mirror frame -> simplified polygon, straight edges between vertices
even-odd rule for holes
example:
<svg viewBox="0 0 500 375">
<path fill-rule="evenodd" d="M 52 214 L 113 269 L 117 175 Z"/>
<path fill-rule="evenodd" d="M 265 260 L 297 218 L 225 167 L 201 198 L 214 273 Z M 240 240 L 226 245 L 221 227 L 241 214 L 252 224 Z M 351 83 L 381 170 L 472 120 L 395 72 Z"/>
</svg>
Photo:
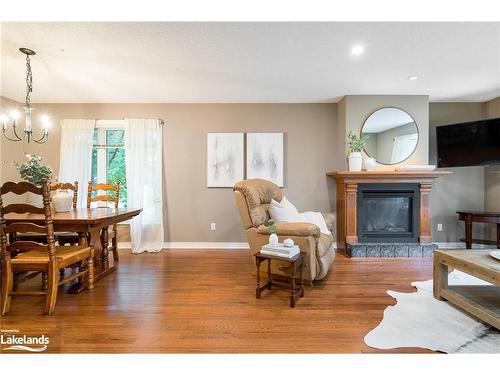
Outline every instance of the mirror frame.
<svg viewBox="0 0 500 375">
<path fill-rule="evenodd" d="M 363 129 L 365 125 L 367 120 L 375 113 L 383 109 L 397 109 L 402 111 L 406 113 L 413 121 L 416 127 L 417 137 L 417 143 L 415 147 L 411 153 L 404 159 L 396 163 L 385 163 L 379 161 L 368 153 L 364 147 L 363 152 L 369 157 L 375 159 L 376 163 L 380 164 L 385 165 L 391 166 L 399 164 L 407 160 L 414 154 L 418 147 L 420 140 L 420 136 L 419 127 L 413 116 L 405 110 L 399 107 L 391 106 L 385 106 L 377 109 L 371 112 L 365 119 L 360 130 L 360 138 L 363 134 Z"/>
</svg>

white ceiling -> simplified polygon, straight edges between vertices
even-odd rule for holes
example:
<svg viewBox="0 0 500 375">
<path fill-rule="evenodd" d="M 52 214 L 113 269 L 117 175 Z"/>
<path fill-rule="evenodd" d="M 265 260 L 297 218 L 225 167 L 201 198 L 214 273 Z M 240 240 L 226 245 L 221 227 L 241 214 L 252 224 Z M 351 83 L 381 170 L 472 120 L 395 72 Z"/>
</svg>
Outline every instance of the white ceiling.
<svg viewBox="0 0 500 375">
<path fill-rule="evenodd" d="M 34 81 L 33 102 L 335 102 L 347 94 L 430 94 L 430 101 L 485 101 L 500 95 L 500 23 L 166 23 L 2 23 L 2 95 L 21 101 L 24 97 L 25 63 L 18 47 L 33 48 L 38 54 L 32 58 Z M 349 50 L 355 43 L 365 45 L 364 55 L 352 57 Z M 419 80 L 408 81 L 410 75 L 419 75 Z"/>
</svg>

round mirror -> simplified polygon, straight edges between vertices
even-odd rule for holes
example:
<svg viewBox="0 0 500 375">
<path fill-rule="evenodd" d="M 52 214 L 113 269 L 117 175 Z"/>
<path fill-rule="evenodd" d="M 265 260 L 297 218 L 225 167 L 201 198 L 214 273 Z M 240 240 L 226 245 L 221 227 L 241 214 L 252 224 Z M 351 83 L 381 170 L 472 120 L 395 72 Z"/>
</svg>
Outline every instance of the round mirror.
<svg viewBox="0 0 500 375">
<path fill-rule="evenodd" d="M 407 159 L 415 151 L 418 141 L 418 129 L 415 120 L 406 112 L 398 108 L 386 107 L 373 112 L 366 120 L 361 130 L 361 135 L 367 139 L 365 149 L 366 154 L 375 159 L 378 163 L 387 164 L 394 164 L 399 163 Z"/>
</svg>

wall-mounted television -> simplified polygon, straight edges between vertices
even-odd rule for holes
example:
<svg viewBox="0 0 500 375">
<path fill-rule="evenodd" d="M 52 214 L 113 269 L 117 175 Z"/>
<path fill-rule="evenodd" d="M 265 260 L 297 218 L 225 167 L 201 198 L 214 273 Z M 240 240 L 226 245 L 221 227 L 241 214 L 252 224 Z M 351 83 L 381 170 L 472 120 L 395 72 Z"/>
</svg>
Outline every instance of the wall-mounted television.
<svg viewBox="0 0 500 375">
<path fill-rule="evenodd" d="M 438 167 L 444 168 L 449 167 L 474 166 L 500 164 L 500 118 L 441 126 L 436 127 L 437 153 L 437 161 Z"/>
</svg>

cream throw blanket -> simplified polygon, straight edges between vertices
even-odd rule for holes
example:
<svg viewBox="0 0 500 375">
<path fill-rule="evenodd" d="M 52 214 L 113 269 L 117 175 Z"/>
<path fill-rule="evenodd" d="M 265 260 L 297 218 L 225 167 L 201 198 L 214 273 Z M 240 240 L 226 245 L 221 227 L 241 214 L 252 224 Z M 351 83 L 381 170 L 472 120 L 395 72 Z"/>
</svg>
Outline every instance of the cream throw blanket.
<svg viewBox="0 0 500 375">
<path fill-rule="evenodd" d="M 321 233 L 328 235 L 332 234 L 331 233 L 327 226 L 323 215 L 319 212 L 307 211 L 309 212 L 299 213 L 296 207 L 288 201 L 286 197 L 283 197 L 280 203 L 273 199 L 270 204 L 269 213 L 272 220 L 276 223 L 295 223 L 300 222 L 313 224 L 319 227 Z"/>
</svg>

